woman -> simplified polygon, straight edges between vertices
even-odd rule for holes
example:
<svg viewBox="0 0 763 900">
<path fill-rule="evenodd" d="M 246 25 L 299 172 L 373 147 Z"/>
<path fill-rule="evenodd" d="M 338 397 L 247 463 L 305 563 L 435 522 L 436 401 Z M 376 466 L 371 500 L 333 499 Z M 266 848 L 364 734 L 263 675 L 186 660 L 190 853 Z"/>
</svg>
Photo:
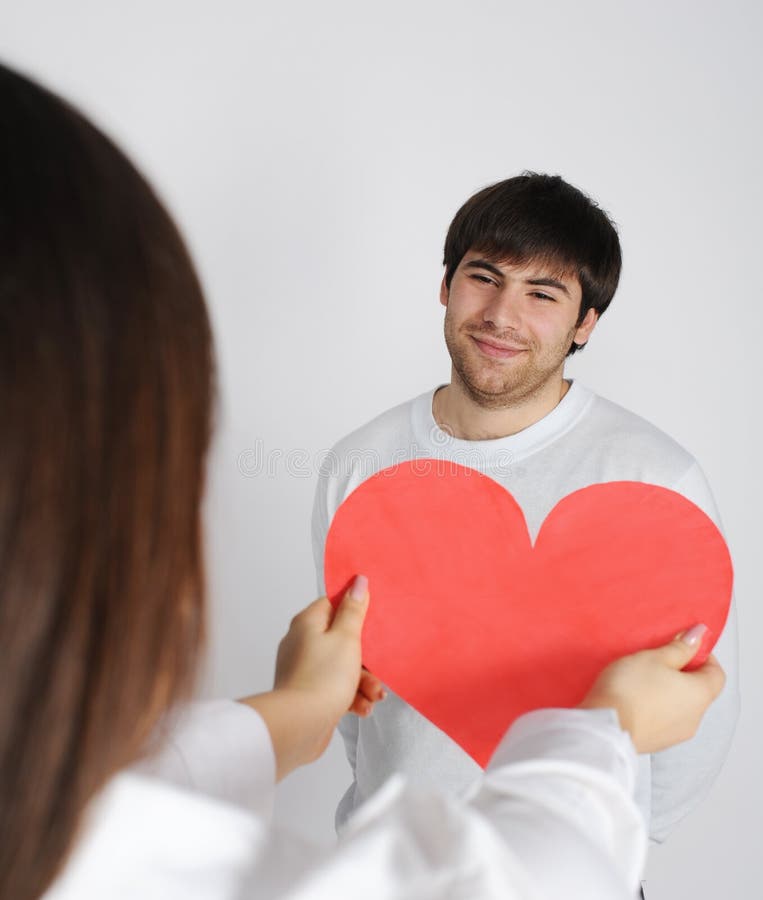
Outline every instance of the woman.
<svg viewBox="0 0 763 900">
<path fill-rule="evenodd" d="M 106 138 L 69 105 L 6 68 L 0 68 L 0 401 L 4 425 L 0 453 L 0 623 L 4 651 L 0 660 L 0 898 L 91 897 L 500 897 L 560 896 L 593 898 L 631 896 L 643 861 L 645 835 L 631 799 L 634 747 L 649 752 L 690 736 L 724 678 L 713 661 L 693 674 L 678 672 L 694 653 L 699 634 L 694 630 L 665 648 L 633 656 L 605 670 L 580 710 L 539 712 L 522 719 L 502 743 L 480 789 L 463 805 L 395 782 L 360 812 L 337 851 L 321 855 L 267 831 L 265 812 L 275 778 L 319 756 L 344 710 L 366 716 L 382 695 L 378 680 L 361 670 L 359 637 L 369 597 L 360 577 L 334 617 L 324 598 L 297 615 L 279 651 L 274 690 L 242 701 L 187 706 L 205 631 L 199 511 L 212 415 L 214 368 L 209 322 L 198 281 L 177 229 L 142 177 Z"/>
</svg>

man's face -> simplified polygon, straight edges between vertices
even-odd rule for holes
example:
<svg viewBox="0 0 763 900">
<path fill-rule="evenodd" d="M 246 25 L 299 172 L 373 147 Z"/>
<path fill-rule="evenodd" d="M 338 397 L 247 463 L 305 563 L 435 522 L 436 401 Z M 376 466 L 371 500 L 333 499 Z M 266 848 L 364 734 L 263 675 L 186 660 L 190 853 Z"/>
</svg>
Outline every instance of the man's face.
<svg viewBox="0 0 763 900">
<path fill-rule="evenodd" d="M 564 361 L 572 342 L 586 343 L 598 316 L 590 309 L 581 324 L 577 325 L 582 291 L 576 275 L 560 275 L 537 263 L 516 265 L 489 260 L 478 251 L 469 251 L 456 269 L 449 290 L 443 281 L 440 300 L 446 306 L 445 337 L 455 372 L 472 399 L 485 409 L 499 409 L 533 397 L 562 377 Z"/>
</svg>

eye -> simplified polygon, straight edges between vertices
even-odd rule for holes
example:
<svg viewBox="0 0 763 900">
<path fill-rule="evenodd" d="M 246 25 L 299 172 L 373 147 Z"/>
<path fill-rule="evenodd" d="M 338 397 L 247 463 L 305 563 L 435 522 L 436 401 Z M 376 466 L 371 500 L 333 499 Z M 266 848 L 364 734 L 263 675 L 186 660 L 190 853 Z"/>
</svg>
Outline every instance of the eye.
<svg viewBox="0 0 763 900">
<path fill-rule="evenodd" d="M 542 300 L 548 301 L 555 302 L 555 298 L 543 292 L 537 291 L 530 294 L 537 299 Z"/>
<path fill-rule="evenodd" d="M 472 273 L 469 277 L 474 280 L 478 281 L 479 283 L 492 285 L 497 287 L 497 282 L 492 278 L 486 275 L 478 273 Z"/>
</svg>

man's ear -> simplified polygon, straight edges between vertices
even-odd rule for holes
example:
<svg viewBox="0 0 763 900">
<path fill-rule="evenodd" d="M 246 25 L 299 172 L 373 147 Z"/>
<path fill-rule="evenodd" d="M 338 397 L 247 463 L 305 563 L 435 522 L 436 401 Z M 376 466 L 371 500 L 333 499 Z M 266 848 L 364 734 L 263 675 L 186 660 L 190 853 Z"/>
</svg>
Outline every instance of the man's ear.
<svg viewBox="0 0 763 900">
<path fill-rule="evenodd" d="M 587 343 L 599 317 L 597 311 L 590 307 L 583 320 L 576 330 L 574 335 L 573 342 L 578 345 L 583 345 Z"/>
<path fill-rule="evenodd" d="M 449 291 L 448 287 L 446 283 L 446 276 L 444 275 L 441 283 L 440 290 L 440 303 L 447 308 L 449 296 Z"/>
</svg>

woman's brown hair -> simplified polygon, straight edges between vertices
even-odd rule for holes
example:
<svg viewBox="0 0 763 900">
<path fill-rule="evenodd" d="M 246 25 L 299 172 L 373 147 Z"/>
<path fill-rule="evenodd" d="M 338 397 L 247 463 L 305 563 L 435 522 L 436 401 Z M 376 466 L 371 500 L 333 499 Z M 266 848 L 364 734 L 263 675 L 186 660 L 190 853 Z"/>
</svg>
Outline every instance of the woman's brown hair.
<svg viewBox="0 0 763 900">
<path fill-rule="evenodd" d="M 108 778 L 140 753 L 158 716 L 191 688 L 203 631 L 203 570 L 200 546 L 200 511 L 213 396 L 213 354 L 209 322 L 200 286 L 181 237 L 151 188 L 115 145 L 71 106 L 24 77 L 0 67 L 0 563 L 0 898 L 38 898 L 57 874 L 73 842 L 84 806 Z"/>
</svg>

